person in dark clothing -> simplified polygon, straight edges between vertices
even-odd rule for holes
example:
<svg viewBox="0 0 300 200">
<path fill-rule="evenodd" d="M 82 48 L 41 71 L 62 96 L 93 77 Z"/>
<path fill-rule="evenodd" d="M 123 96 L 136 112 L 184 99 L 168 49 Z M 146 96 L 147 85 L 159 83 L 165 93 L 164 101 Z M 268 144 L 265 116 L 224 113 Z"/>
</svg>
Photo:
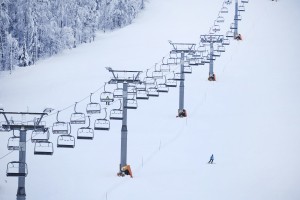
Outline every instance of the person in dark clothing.
<svg viewBox="0 0 300 200">
<path fill-rule="evenodd" d="M 213 164 L 214 159 L 214 155 L 212 154 L 208 163 L 209 164 Z"/>
</svg>

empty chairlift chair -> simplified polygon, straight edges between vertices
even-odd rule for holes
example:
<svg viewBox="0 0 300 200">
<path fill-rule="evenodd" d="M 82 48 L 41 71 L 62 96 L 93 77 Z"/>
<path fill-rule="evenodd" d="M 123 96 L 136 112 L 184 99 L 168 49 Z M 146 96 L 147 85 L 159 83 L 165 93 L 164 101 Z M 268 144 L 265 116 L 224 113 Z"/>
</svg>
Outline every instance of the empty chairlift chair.
<svg viewBox="0 0 300 200">
<path fill-rule="evenodd" d="M 150 85 L 155 84 L 156 81 L 155 78 L 151 75 L 152 76 L 148 75 L 149 68 L 148 70 L 147 68 L 146 75 L 146 76 L 143 81 L 145 84 L 146 85 Z"/>
<path fill-rule="evenodd" d="M 148 92 L 148 96 L 151 97 L 159 97 L 159 93 L 157 89 L 157 85 L 156 84 L 152 86 L 147 89 Z"/>
<path fill-rule="evenodd" d="M 57 147 L 60 148 L 74 148 L 75 146 L 75 138 L 71 135 L 59 135 L 57 138 Z"/>
<path fill-rule="evenodd" d="M 120 98 L 120 107 L 117 109 L 112 109 L 110 112 L 110 119 L 113 120 L 123 120 L 123 116 L 122 103 Z"/>
<path fill-rule="evenodd" d="M 156 79 L 162 79 L 163 77 L 163 71 L 162 73 L 161 69 L 158 69 L 157 64 L 156 62 L 155 67 L 155 69 L 152 73 L 152 77 Z"/>
<path fill-rule="evenodd" d="M 46 142 L 48 141 L 50 136 L 49 129 L 47 128 L 45 129 L 36 129 L 32 131 L 31 137 L 31 141 L 34 142 Z"/>
<path fill-rule="evenodd" d="M 66 122 L 59 121 L 58 118 L 59 112 L 61 111 L 58 111 L 57 113 L 56 120 L 57 120 L 54 124 L 53 122 L 52 131 L 52 133 L 55 134 L 69 134 L 70 124 Z"/>
<path fill-rule="evenodd" d="M 106 108 L 104 108 L 105 112 L 105 117 L 103 118 L 96 119 L 94 123 L 94 130 L 104 130 L 108 131 L 110 128 L 110 121 L 106 119 L 107 117 L 107 113 Z"/>
<path fill-rule="evenodd" d="M 189 61 L 185 61 L 184 64 L 184 69 L 183 73 L 190 74 L 192 73 L 192 66 L 189 65 Z"/>
<path fill-rule="evenodd" d="M 11 161 L 13 162 L 9 162 L 7 165 L 6 175 L 9 177 L 26 177 L 28 173 L 28 171 L 27 164 L 23 162 L 15 161 Z"/>
<path fill-rule="evenodd" d="M 35 142 L 34 151 L 34 155 L 53 155 L 54 150 L 53 145 L 53 143 L 48 141 L 37 141 L 39 142 Z"/>
<path fill-rule="evenodd" d="M 174 78 L 175 74 L 174 76 L 175 73 L 173 71 L 173 77 L 172 78 L 168 78 L 166 81 L 166 86 L 169 87 L 177 87 L 177 82 Z"/>
<path fill-rule="evenodd" d="M 89 124 L 87 127 L 82 127 L 78 129 L 77 134 L 77 139 L 79 139 L 92 140 L 94 137 L 94 132 L 93 128 L 90 128 L 90 116 L 88 116 Z"/>
<path fill-rule="evenodd" d="M 20 138 L 15 136 L 11 137 L 8 139 L 7 148 L 9 150 L 20 150 L 19 141 L 20 143 Z"/>
<path fill-rule="evenodd" d="M 136 99 L 143 100 L 148 100 L 149 99 L 148 92 L 146 89 L 144 90 L 138 90 L 137 92 Z"/>
<path fill-rule="evenodd" d="M 117 83 L 117 88 L 114 90 L 113 95 L 114 98 L 123 98 L 123 88 L 118 86 L 120 85 L 118 84 Z"/>
<path fill-rule="evenodd" d="M 76 109 L 77 102 L 75 102 L 74 109 L 74 113 L 71 114 L 70 121 L 71 124 L 85 124 L 86 121 L 85 114 L 81 112 L 77 112 Z"/>
<path fill-rule="evenodd" d="M 168 93 L 169 91 L 169 87 L 167 87 L 166 82 L 166 76 L 164 76 L 164 82 L 163 83 L 159 83 L 157 86 L 157 91 L 161 93 Z"/>
<path fill-rule="evenodd" d="M 101 107 L 100 103 L 92 102 L 92 97 L 93 93 L 91 93 L 90 96 L 90 103 L 87 104 L 86 110 L 87 114 L 97 114 L 101 112 Z"/>
</svg>

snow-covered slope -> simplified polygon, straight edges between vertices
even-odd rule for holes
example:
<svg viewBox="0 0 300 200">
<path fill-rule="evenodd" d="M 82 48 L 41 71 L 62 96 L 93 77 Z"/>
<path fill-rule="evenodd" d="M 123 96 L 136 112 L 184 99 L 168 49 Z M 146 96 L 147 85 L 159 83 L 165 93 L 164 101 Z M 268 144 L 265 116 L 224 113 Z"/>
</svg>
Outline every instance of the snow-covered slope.
<svg viewBox="0 0 300 200">
<path fill-rule="evenodd" d="M 175 118 L 178 107 L 178 88 L 173 89 L 167 94 L 161 94 L 159 98 L 152 98 L 148 101 L 139 102 L 139 109 L 128 111 L 128 162 L 132 167 L 134 178 L 125 177 L 121 178 L 117 177 L 120 154 L 120 135 L 121 123 L 112 121 L 110 132 L 96 132 L 94 141 L 77 141 L 75 149 L 56 149 L 53 156 L 33 156 L 33 144 L 28 143 L 27 163 L 29 167 L 29 174 L 26 180 L 27 199 L 61 200 L 66 199 L 78 200 L 121 199 L 139 200 L 168 199 L 250 200 L 254 199 L 261 200 L 296 200 L 300 198 L 299 186 L 300 182 L 300 135 L 300 98 L 299 39 L 300 29 L 297 21 L 300 17 L 299 4 L 296 0 L 290 0 L 274 2 L 270 1 L 252 0 L 246 7 L 246 12 L 242 14 L 243 19 L 240 24 L 240 31 L 244 38 L 242 42 L 233 41 L 224 54 L 215 63 L 216 82 L 207 82 L 208 66 L 193 67 L 193 74 L 187 76 L 185 83 L 185 107 L 188 112 L 188 118 L 184 119 Z M 60 115 L 61 120 L 69 120 L 74 102 L 82 100 L 78 105 L 78 110 L 84 111 L 88 99 L 83 99 L 99 88 L 94 98 L 98 99 L 104 82 L 109 80 L 111 76 L 105 67 L 110 66 L 116 69 L 124 69 L 145 70 L 151 67 L 171 50 L 168 40 L 175 42 L 199 42 L 199 35 L 206 33 L 216 17 L 222 4 L 221 0 L 208 1 L 200 0 L 150 0 L 145 10 L 133 24 L 123 29 L 107 34 L 99 34 L 95 43 L 88 44 L 43 61 L 32 67 L 18 70 L 10 76 L 1 75 L 0 104 L 8 111 L 40 111 L 46 106 L 51 106 L 58 110 L 66 109 Z M 17 179 L 5 177 L 6 163 L 18 159 L 18 152 L 13 152 L 7 156 L 6 142 L 10 134 L 0 133 L 0 199 L 7 200 L 15 199 Z M 215 156 L 215 165 L 206 164 L 212 152 Z M 233 4 L 230 12 L 225 19 L 228 24 L 232 19 Z M 55 121 L 55 114 L 46 119 L 49 126 Z M 56 136 L 51 135 L 51 141 L 56 143 Z M 111 107 L 119 107 L 116 103 Z"/>
</svg>

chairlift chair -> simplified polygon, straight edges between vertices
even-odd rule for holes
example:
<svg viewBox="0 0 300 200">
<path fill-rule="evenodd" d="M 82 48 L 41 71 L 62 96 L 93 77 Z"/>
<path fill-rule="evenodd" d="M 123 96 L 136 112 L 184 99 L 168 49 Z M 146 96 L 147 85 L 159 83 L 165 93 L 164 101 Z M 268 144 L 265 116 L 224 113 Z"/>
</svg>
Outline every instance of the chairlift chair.
<svg viewBox="0 0 300 200">
<path fill-rule="evenodd" d="M 229 38 L 233 38 L 234 36 L 234 32 L 230 31 L 227 31 L 226 33 L 226 37 Z"/>
<path fill-rule="evenodd" d="M 123 98 L 123 88 L 119 87 L 117 83 L 117 88 L 114 90 L 113 95 L 114 98 Z"/>
<path fill-rule="evenodd" d="M 159 97 L 159 93 L 156 86 L 152 86 L 154 87 L 149 87 L 148 90 L 148 96 L 151 97 Z"/>
<path fill-rule="evenodd" d="M 220 13 L 228 13 L 228 8 L 225 6 L 223 6 L 220 11 Z"/>
<path fill-rule="evenodd" d="M 106 119 L 107 117 L 107 113 L 106 108 L 104 108 L 105 112 L 105 117 L 103 118 L 96 119 L 94 123 L 94 130 L 104 130 L 108 131 L 110 128 L 110 121 Z"/>
<path fill-rule="evenodd" d="M 225 52 L 225 46 L 221 45 L 219 45 L 217 51 L 220 52 Z"/>
<path fill-rule="evenodd" d="M 26 163 L 24 162 L 14 161 L 7 163 L 7 168 L 6 173 L 7 177 L 26 177 L 28 173 L 28 168 Z"/>
<path fill-rule="evenodd" d="M 182 77 L 181 75 L 183 74 L 180 72 L 176 72 L 175 74 L 174 72 L 174 76 L 173 79 L 177 81 L 183 81 L 184 80 L 184 76 Z"/>
<path fill-rule="evenodd" d="M 148 100 L 149 99 L 148 92 L 147 90 L 138 90 L 136 95 L 136 99 L 143 100 Z"/>
<path fill-rule="evenodd" d="M 59 121 L 58 118 L 59 112 L 61 111 L 58 111 L 57 114 L 56 119 L 57 121 L 53 123 L 52 129 L 52 133 L 55 134 L 69 134 L 69 127 L 70 127 L 69 123 Z"/>
<path fill-rule="evenodd" d="M 238 11 L 240 12 L 244 12 L 245 10 L 245 6 L 243 4 L 238 6 Z"/>
<path fill-rule="evenodd" d="M 153 72 L 152 73 L 152 77 L 156 79 L 162 79 L 163 77 L 163 71 L 162 73 L 161 69 L 157 69 L 157 62 L 155 65 L 155 68 Z"/>
<path fill-rule="evenodd" d="M 214 50 L 213 53 L 213 57 L 220 57 L 221 56 L 221 52 L 217 50 Z"/>
<path fill-rule="evenodd" d="M 90 103 L 87 104 L 86 110 L 87 114 L 96 114 L 101 112 L 101 107 L 100 103 L 92 102 L 92 97 L 93 93 L 91 93 L 90 98 Z"/>
<path fill-rule="evenodd" d="M 37 141 L 39 142 L 35 142 L 34 151 L 34 155 L 53 155 L 54 152 L 53 143 L 48 141 Z"/>
<path fill-rule="evenodd" d="M 212 30 L 215 32 L 217 32 L 221 30 L 220 28 L 220 25 L 216 24 L 212 27 Z"/>
<path fill-rule="evenodd" d="M 225 20 L 223 16 L 219 15 L 216 20 L 216 22 L 221 23 L 223 23 Z"/>
<path fill-rule="evenodd" d="M 74 113 L 71 114 L 70 121 L 71 124 L 85 124 L 86 120 L 85 118 L 85 114 L 80 112 L 77 112 L 76 109 L 77 102 L 75 102 L 74 109 Z"/>
<path fill-rule="evenodd" d="M 249 3 L 249 0 L 241 0 L 242 3 Z"/>
<path fill-rule="evenodd" d="M 90 128 L 90 116 L 88 116 L 89 121 L 89 125 L 86 127 L 82 127 L 78 129 L 77 134 L 77 139 L 81 139 L 92 140 L 94 137 L 94 132 L 93 128 Z"/>
<path fill-rule="evenodd" d="M 238 12 L 238 15 L 234 16 L 234 20 L 239 21 L 243 20 L 242 19 L 242 17 Z"/>
<path fill-rule="evenodd" d="M 19 141 L 20 143 L 20 137 L 12 136 L 14 137 L 10 137 L 8 140 L 7 147 L 8 150 L 20 150 Z"/>
<path fill-rule="evenodd" d="M 127 89 L 127 93 L 130 94 L 131 94 L 135 95 L 137 91 L 137 88 L 135 84 L 133 85 L 128 85 Z"/>
<path fill-rule="evenodd" d="M 184 66 L 184 70 L 183 73 L 190 74 L 192 73 L 192 67 L 188 65 L 189 66 Z"/>
<path fill-rule="evenodd" d="M 141 84 L 136 84 L 137 93 L 139 91 L 146 91 L 146 84 L 143 82 L 139 83 Z"/>
<path fill-rule="evenodd" d="M 32 131 L 31 138 L 31 142 L 45 142 L 49 140 L 50 136 L 50 134 L 48 128 L 46 129 L 36 129 Z"/>
<path fill-rule="evenodd" d="M 120 98 L 120 107 L 117 109 L 112 109 L 110 112 L 110 119 L 113 120 L 123 120 L 123 116 L 122 103 Z"/>
<path fill-rule="evenodd" d="M 166 80 L 166 86 L 169 87 L 177 87 L 177 81 L 172 78 L 170 78 Z"/>
<path fill-rule="evenodd" d="M 74 148 L 75 146 L 75 138 L 71 135 L 59 135 L 57 138 L 57 148 Z"/>
<path fill-rule="evenodd" d="M 235 23 L 231 23 L 230 28 L 230 29 L 234 30 L 238 28 L 237 27 L 236 28 Z"/>
<path fill-rule="evenodd" d="M 100 102 L 110 103 L 114 101 L 114 97 L 112 92 L 106 91 L 106 84 L 105 82 L 104 89 L 104 93 L 103 91 L 100 95 Z"/>
<path fill-rule="evenodd" d="M 137 109 L 138 105 L 136 98 L 128 98 L 127 101 L 127 106 L 124 106 L 125 108 L 130 109 Z"/>
<path fill-rule="evenodd" d="M 166 83 L 159 83 L 157 87 L 157 91 L 160 93 L 168 93 L 169 91 L 169 87 L 167 87 Z"/>
<path fill-rule="evenodd" d="M 226 46 L 224 45 L 230 45 L 230 40 L 228 38 L 224 38 L 222 42 L 222 45 Z"/>
<path fill-rule="evenodd" d="M 152 76 L 148 75 L 149 68 L 148 70 L 147 68 L 146 75 L 146 76 L 143 81 L 145 84 L 146 85 L 150 85 L 148 84 L 152 85 L 150 84 L 155 84 L 156 81 L 155 78 L 151 75 Z"/>
</svg>

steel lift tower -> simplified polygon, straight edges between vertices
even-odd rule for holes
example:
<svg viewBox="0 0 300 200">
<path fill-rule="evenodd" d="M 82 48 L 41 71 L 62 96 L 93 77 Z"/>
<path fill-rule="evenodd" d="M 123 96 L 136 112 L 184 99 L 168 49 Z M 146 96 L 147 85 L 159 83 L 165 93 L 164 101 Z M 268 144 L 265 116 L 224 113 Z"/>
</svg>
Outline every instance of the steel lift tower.
<svg viewBox="0 0 300 200">
<path fill-rule="evenodd" d="M 128 132 L 127 125 L 127 113 L 128 105 L 127 107 L 128 93 L 128 83 L 140 84 L 141 82 L 139 78 L 139 75 L 143 72 L 141 71 L 135 71 L 117 70 L 113 70 L 113 69 L 109 67 L 105 68 L 110 72 L 111 72 L 113 76 L 109 82 L 107 83 L 111 84 L 115 84 L 122 83 L 123 85 L 123 96 L 122 94 L 123 102 L 122 122 L 121 135 L 121 157 L 120 162 L 119 171 L 118 175 L 123 175 L 123 167 L 127 166 L 127 136 Z"/>
<path fill-rule="evenodd" d="M 185 78 L 184 71 L 184 64 L 185 58 L 187 54 L 194 54 L 195 52 L 195 45 L 197 44 L 191 43 L 174 43 L 170 41 L 168 42 L 173 46 L 173 50 L 170 51 L 170 54 L 180 54 L 180 77 L 179 77 L 175 80 L 180 81 L 179 92 L 179 103 L 178 116 L 181 117 L 186 117 L 184 106 L 184 82 Z"/>
<path fill-rule="evenodd" d="M 14 131 L 18 131 L 20 132 L 19 141 L 19 161 L 15 161 L 8 163 L 7 174 L 7 176 L 12 177 L 18 177 L 18 181 L 17 200 L 25 200 L 26 198 L 25 185 L 25 178 L 27 175 L 28 171 L 26 161 L 26 135 L 28 130 L 45 130 L 45 126 L 44 125 L 40 125 L 40 123 L 42 119 L 48 113 L 44 112 L 42 113 L 20 112 L 6 112 L 2 109 L 1 108 L 0 113 L 4 116 L 6 123 L 2 125 L 2 129 L 8 131 L 12 130 Z M 39 116 L 36 120 L 32 121 L 32 123 L 25 122 L 17 123 L 11 120 L 8 120 L 7 115 L 21 115 L 21 117 L 25 116 L 26 115 L 30 115 Z"/>
<path fill-rule="evenodd" d="M 214 50 L 214 44 L 222 44 L 224 39 L 224 36 L 222 35 L 217 35 L 211 34 L 213 35 L 201 35 L 200 38 L 201 43 L 205 44 L 209 44 L 210 46 L 210 51 L 208 56 L 209 62 L 209 75 L 208 80 L 211 81 L 216 81 L 216 78 L 213 69 L 215 57 L 220 56 L 215 53 L 218 52 Z"/>
</svg>

